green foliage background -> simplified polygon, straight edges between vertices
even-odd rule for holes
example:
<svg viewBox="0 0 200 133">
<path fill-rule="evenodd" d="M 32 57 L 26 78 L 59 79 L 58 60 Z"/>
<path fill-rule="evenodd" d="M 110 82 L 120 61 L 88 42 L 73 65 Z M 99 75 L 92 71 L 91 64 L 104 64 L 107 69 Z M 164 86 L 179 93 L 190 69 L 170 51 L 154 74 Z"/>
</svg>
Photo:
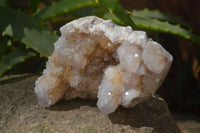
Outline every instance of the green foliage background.
<svg viewBox="0 0 200 133">
<path fill-rule="evenodd" d="M 146 9 L 142 10 L 134 10 L 130 12 L 124 9 L 117 0 L 60 0 L 42 9 L 39 8 L 40 0 L 30 0 L 31 9 L 31 13 L 24 12 L 16 9 L 11 8 L 8 0 L 0 0 L 0 19 L 1 17 L 0 26 L 0 76 L 1 76 L 18 64 L 24 62 L 28 59 L 39 55 L 41 57 L 47 57 L 51 55 L 54 49 L 53 43 L 58 39 L 58 31 L 53 31 L 54 27 L 61 21 L 67 22 L 74 19 L 85 16 L 90 15 L 95 15 L 105 19 L 112 19 L 116 23 L 120 25 L 126 26 L 130 26 L 134 29 L 146 30 L 169 34 L 183 38 L 189 40 L 198 45 L 200 45 L 200 36 L 193 33 L 191 26 L 182 20 L 174 16 L 167 14 L 161 12 L 157 10 L 150 10 Z"/>
</svg>

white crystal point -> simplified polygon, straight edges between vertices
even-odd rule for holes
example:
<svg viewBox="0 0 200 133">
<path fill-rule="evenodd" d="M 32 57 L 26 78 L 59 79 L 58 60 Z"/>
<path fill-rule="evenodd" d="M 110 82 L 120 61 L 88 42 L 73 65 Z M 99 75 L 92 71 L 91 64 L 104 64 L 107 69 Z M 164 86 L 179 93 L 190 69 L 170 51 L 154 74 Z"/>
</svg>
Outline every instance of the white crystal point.
<svg viewBox="0 0 200 133">
<path fill-rule="evenodd" d="M 121 104 L 121 98 L 119 97 L 123 97 L 121 95 L 124 91 L 122 77 L 122 68 L 118 66 L 113 66 L 115 67 L 109 67 L 105 70 L 104 75 L 104 80 L 103 78 L 102 82 L 99 87 L 98 96 L 98 100 L 97 105 L 100 110 L 105 114 L 109 114 L 115 111 L 117 107 Z"/>
<path fill-rule="evenodd" d="M 75 20 L 61 27 L 61 37 L 54 43 L 55 47 L 55 50 L 49 58 L 42 76 L 36 81 L 35 91 L 42 106 L 48 107 L 54 104 L 63 97 L 68 100 L 77 97 L 94 99 L 98 98 L 97 105 L 103 114 L 109 114 L 113 112 L 121 105 L 125 107 L 132 107 L 144 100 L 152 96 L 162 83 L 168 72 L 173 59 L 171 55 L 158 43 L 153 41 L 147 37 L 146 33 L 142 31 L 134 31 L 129 27 L 124 27 L 116 25 L 110 20 L 104 20 L 100 18 L 91 16 Z"/>
</svg>

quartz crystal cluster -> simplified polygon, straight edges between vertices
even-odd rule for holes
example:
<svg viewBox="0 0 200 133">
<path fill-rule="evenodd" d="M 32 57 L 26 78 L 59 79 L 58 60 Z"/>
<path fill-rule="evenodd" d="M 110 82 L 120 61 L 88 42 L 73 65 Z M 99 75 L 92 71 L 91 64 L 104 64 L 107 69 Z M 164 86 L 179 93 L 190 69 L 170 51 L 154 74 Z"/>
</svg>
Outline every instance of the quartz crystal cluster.
<svg viewBox="0 0 200 133">
<path fill-rule="evenodd" d="M 40 104 L 45 107 L 48 107 L 54 104 L 62 98 L 69 100 L 77 97 L 94 99 L 98 98 L 97 105 L 103 114 L 108 114 L 114 112 L 119 105 L 126 107 L 132 107 L 147 98 L 152 96 L 159 87 L 167 74 L 173 59 L 171 55 L 158 43 L 147 37 L 146 33 L 142 31 L 133 31 L 130 26 L 124 27 L 116 25 L 110 20 L 104 20 L 100 18 L 91 16 L 75 20 L 61 27 L 61 36 L 55 43 L 55 50 L 49 58 L 42 76 L 36 81 L 35 91 L 38 97 Z"/>
</svg>

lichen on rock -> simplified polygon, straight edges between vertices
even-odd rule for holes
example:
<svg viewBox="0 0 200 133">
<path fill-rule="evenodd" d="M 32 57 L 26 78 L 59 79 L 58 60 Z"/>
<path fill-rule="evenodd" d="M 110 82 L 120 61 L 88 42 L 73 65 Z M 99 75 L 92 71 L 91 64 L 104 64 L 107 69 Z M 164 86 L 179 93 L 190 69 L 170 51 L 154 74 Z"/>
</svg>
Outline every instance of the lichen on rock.
<svg viewBox="0 0 200 133">
<path fill-rule="evenodd" d="M 171 55 L 158 43 L 147 37 L 146 33 L 142 31 L 133 31 L 130 26 L 124 27 L 116 25 L 110 20 L 104 20 L 100 18 L 91 16 L 75 20 L 61 27 L 61 36 L 55 44 L 55 50 L 49 58 L 42 76 L 36 81 L 35 91 L 37 94 L 39 102 L 43 106 L 48 107 L 54 104 L 62 98 L 68 99 L 72 99 L 76 97 L 94 99 L 98 98 L 97 106 L 98 106 L 102 113 L 107 114 L 114 112 L 119 105 L 126 107 L 132 107 L 147 98 L 152 96 L 159 87 L 167 74 L 173 59 Z"/>
</svg>

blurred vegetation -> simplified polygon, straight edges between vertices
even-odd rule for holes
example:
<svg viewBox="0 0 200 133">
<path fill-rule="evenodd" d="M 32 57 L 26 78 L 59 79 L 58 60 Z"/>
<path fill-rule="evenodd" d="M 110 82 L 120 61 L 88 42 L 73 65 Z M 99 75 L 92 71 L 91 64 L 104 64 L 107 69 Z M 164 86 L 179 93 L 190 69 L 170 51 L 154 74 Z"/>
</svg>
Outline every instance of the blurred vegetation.
<svg viewBox="0 0 200 133">
<path fill-rule="evenodd" d="M 176 45 L 173 46 L 172 54 L 175 58 L 175 64 L 179 64 L 176 68 L 172 70 L 171 74 L 162 87 L 173 88 L 169 90 L 165 89 L 161 92 L 166 98 L 169 93 L 171 99 L 179 101 L 172 104 L 174 108 L 180 103 L 184 101 L 182 94 L 186 93 L 190 95 L 186 99 L 191 99 L 191 95 L 196 95 L 192 98 L 192 102 L 182 104 L 179 108 L 187 108 L 194 105 L 200 105 L 200 100 L 195 98 L 200 95 L 194 91 L 188 90 L 187 89 L 197 88 L 198 84 L 197 82 L 199 77 L 198 73 L 200 69 L 199 64 L 200 55 L 197 54 L 196 64 L 192 70 L 182 59 L 176 61 L 176 58 L 181 48 L 173 42 L 178 42 L 176 37 L 185 39 L 183 41 L 188 40 L 194 44 L 191 45 L 196 45 L 197 51 L 199 51 L 200 41 L 200 36 L 196 34 L 192 26 L 178 17 L 156 10 L 151 10 L 146 8 L 141 10 L 127 10 L 120 4 L 118 0 L 0 0 L 0 34 L 0 76 L 7 74 L 31 72 L 35 73 L 37 72 L 41 72 L 44 67 L 47 57 L 51 55 L 54 49 L 53 43 L 57 40 L 60 33 L 59 32 L 58 28 L 68 22 L 77 18 L 86 16 L 93 15 L 106 19 L 111 19 L 117 24 L 125 26 L 130 26 L 135 30 L 146 30 L 154 40 L 161 42 L 165 42 L 167 37 L 169 42 Z M 188 78 L 193 78 L 196 77 L 196 80 L 188 80 Z M 181 98 L 174 98 L 179 97 Z"/>
</svg>

